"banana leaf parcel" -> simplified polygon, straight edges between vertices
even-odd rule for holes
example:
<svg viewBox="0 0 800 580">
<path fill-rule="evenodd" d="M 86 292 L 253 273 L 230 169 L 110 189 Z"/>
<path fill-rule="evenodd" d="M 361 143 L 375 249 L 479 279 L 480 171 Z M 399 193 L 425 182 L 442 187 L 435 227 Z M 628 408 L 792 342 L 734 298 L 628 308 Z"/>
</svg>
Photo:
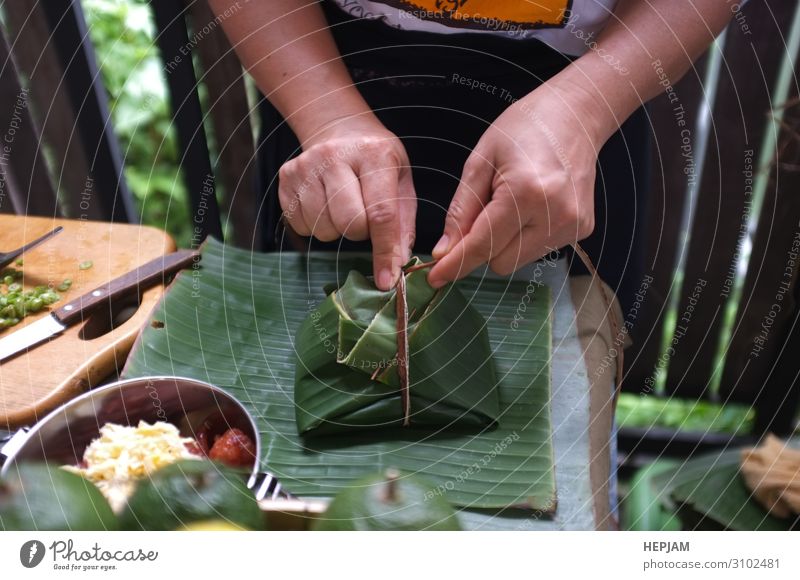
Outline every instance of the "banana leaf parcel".
<svg viewBox="0 0 800 580">
<path fill-rule="evenodd" d="M 416 427 L 412 419 L 411 426 L 377 430 L 359 429 L 320 438 L 298 435 L 294 389 L 298 329 L 326 298 L 323 285 L 343 280 L 349 270 L 371 271 L 371 259 L 359 254 L 313 253 L 309 255 L 288 252 L 256 254 L 209 240 L 202 249 L 202 268 L 180 273 L 152 315 L 154 323 L 144 328 L 128 360 L 123 377 L 177 375 L 199 379 L 217 385 L 239 399 L 255 418 L 261 439 L 261 467 L 279 477 L 285 488 L 297 496 L 332 497 L 357 479 L 389 467 L 421 474 L 436 486 L 431 492 L 466 510 L 495 510 L 469 513 L 482 529 L 493 528 L 514 529 L 521 524 L 516 517 L 498 515 L 497 511 L 513 506 L 530 515 L 554 513 L 557 506 L 550 403 L 551 299 L 548 287 L 471 275 L 455 285 L 485 321 L 496 376 L 500 410 L 496 426 L 469 429 Z"/>
<path fill-rule="evenodd" d="M 496 377 L 485 321 L 454 285 L 435 290 L 426 281 L 428 269 L 415 258 L 394 290 L 379 291 L 370 280 L 358 271 L 351 271 L 344 285 L 330 294 L 300 327 L 294 344 L 298 358 L 295 379 L 296 424 L 300 433 L 330 433 L 362 428 L 409 426 L 432 426 L 487 427 L 496 425 L 500 411 Z"/>
</svg>

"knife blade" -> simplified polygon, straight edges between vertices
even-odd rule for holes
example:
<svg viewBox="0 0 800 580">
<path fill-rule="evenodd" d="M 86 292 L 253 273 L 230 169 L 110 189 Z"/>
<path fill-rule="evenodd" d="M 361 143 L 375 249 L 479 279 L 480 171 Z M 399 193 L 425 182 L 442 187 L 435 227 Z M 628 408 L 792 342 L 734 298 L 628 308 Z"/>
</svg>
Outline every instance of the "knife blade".
<svg viewBox="0 0 800 580">
<path fill-rule="evenodd" d="M 164 277 L 188 266 L 200 258 L 200 254 L 190 250 L 182 250 L 177 252 L 159 257 L 71 301 L 38 320 L 0 340 L 0 362 L 35 346 L 51 337 L 58 335 L 71 325 L 81 321 L 92 311 L 104 305 L 110 306 L 114 301 L 162 281 Z"/>
</svg>

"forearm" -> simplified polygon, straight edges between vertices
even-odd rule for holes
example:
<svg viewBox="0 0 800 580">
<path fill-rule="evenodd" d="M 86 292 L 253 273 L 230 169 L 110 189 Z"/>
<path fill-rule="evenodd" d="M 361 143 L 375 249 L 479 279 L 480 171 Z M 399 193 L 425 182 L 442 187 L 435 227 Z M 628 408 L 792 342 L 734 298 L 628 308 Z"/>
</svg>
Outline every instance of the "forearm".
<svg viewBox="0 0 800 580">
<path fill-rule="evenodd" d="M 230 5 L 230 0 L 209 0 L 211 7 L 220 18 L 221 23 L 245 68 L 253 77 L 260 88 L 287 121 L 302 142 L 306 142 L 323 128 L 344 117 L 372 117 L 372 113 L 355 86 L 339 55 L 318 0 L 272 0 L 242 3 L 241 8 L 224 18 L 220 17 Z"/>
<path fill-rule="evenodd" d="M 663 90 L 662 80 L 666 77 L 672 85 L 685 73 L 725 26 L 732 16 L 730 4 L 721 0 L 620 0 L 609 24 L 586 53 L 553 79 L 551 86 L 563 94 L 574 94 L 587 105 L 595 118 L 590 129 L 596 132 L 599 142 L 604 142 L 634 110 Z"/>
</svg>

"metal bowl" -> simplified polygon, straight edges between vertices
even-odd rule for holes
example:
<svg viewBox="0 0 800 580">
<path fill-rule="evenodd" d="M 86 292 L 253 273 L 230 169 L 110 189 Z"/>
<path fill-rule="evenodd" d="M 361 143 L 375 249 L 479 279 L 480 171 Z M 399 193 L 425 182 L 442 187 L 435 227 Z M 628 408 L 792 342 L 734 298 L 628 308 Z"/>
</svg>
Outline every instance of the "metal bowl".
<svg viewBox="0 0 800 580">
<path fill-rule="evenodd" d="M 24 429 L 16 433 L 0 452 L 6 459 L 0 470 L 1 477 L 15 461 L 45 461 L 60 464 L 76 465 L 83 457 L 84 451 L 91 441 L 98 437 L 100 428 L 107 423 L 135 426 L 142 420 L 149 422 L 166 421 L 176 426 L 184 437 L 193 437 L 208 418 L 214 417 L 215 430 L 223 431 L 235 427 L 241 429 L 255 443 L 256 451 L 253 461 L 251 480 L 256 476 L 261 449 L 259 433 L 251 416 L 239 401 L 213 385 L 188 378 L 160 376 L 125 380 L 100 387 L 76 398 L 53 411 L 28 430 Z"/>
</svg>

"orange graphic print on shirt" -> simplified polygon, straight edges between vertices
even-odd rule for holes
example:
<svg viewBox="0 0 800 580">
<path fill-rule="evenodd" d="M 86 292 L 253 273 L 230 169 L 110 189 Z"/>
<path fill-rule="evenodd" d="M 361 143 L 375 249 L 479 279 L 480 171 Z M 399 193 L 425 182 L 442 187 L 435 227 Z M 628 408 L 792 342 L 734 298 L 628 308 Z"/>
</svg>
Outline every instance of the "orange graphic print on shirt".
<svg viewBox="0 0 800 580">
<path fill-rule="evenodd" d="M 509 31 L 525 29 L 563 27 L 569 18 L 572 0 L 376 0 L 405 12 L 411 17 L 438 22 L 444 26 L 488 30 L 504 30 Z"/>
</svg>

